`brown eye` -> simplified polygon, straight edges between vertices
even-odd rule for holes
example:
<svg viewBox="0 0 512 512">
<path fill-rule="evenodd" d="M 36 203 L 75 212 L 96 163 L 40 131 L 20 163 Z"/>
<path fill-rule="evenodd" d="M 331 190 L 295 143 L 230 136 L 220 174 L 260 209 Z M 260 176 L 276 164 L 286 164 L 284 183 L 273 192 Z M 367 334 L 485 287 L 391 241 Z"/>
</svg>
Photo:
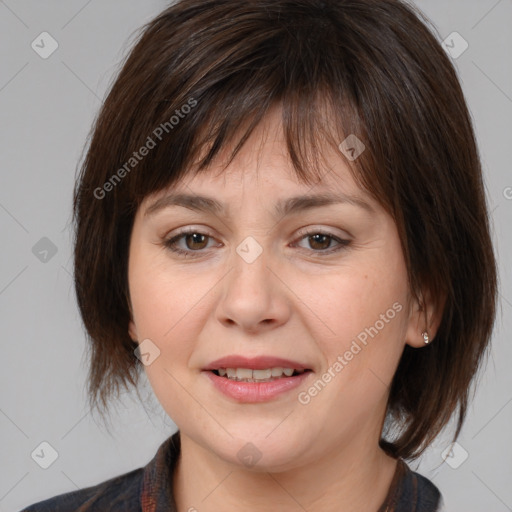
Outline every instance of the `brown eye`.
<svg viewBox="0 0 512 512">
<path fill-rule="evenodd" d="M 208 236 L 203 234 L 197 233 L 194 233 L 185 235 L 185 243 L 187 248 L 191 250 L 197 250 L 204 249 L 207 244 Z"/>
<path fill-rule="evenodd" d="M 198 257 L 204 255 L 207 251 L 209 242 L 215 239 L 211 236 L 203 233 L 190 230 L 180 233 L 168 240 L 164 242 L 164 246 L 173 252 L 181 256 L 188 257 Z M 306 240 L 309 247 L 303 247 L 301 248 L 320 255 L 327 255 L 342 250 L 350 245 L 350 240 L 342 239 L 328 233 L 316 232 L 304 233 L 300 240 L 301 244 Z"/>
<path fill-rule="evenodd" d="M 199 256 L 207 252 L 209 242 L 214 240 L 212 236 L 203 233 L 190 230 L 180 233 L 168 240 L 164 242 L 164 246 L 174 253 L 184 256 Z"/>
<path fill-rule="evenodd" d="M 309 243 L 312 249 L 319 250 L 325 250 L 329 248 L 332 238 L 328 235 L 319 233 L 308 237 L 310 241 Z"/>
<path fill-rule="evenodd" d="M 340 251 L 348 247 L 352 241 L 340 238 L 331 234 L 317 231 L 311 231 L 308 233 L 303 233 L 299 241 L 299 247 L 313 253 L 320 255 L 326 255 Z"/>
</svg>

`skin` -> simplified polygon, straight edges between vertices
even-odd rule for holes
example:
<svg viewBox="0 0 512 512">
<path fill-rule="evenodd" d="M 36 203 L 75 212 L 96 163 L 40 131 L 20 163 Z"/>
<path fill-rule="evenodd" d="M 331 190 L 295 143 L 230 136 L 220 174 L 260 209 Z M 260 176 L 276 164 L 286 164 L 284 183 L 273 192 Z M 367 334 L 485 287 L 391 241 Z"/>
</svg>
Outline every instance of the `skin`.
<svg viewBox="0 0 512 512">
<path fill-rule="evenodd" d="M 146 198 L 136 214 L 130 245 L 128 277 L 132 311 L 129 333 L 134 340 L 150 339 L 160 349 L 160 356 L 144 368 L 157 398 L 181 432 L 182 450 L 173 483 L 178 511 L 284 511 L 377 510 L 386 497 L 397 463 L 378 447 L 390 384 L 406 342 L 417 349 L 425 345 L 421 334 L 427 326 L 431 340 L 438 326 L 426 296 L 424 310 L 412 298 L 395 222 L 378 203 L 356 185 L 340 155 L 326 147 L 324 155 L 331 171 L 312 187 L 299 182 L 287 157 L 278 111 L 271 114 L 255 132 L 226 171 L 222 173 L 220 160 L 208 170 L 173 186 L 172 190 L 210 196 L 225 204 L 228 210 L 221 215 L 174 206 L 144 216 L 149 205 L 170 192 L 163 191 Z M 270 355 L 306 362 L 313 370 L 302 386 L 264 403 L 238 403 L 217 391 L 200 369 L 215 359 L 232 354 L 249 356 Z M 377 322 L 396 302 L 403 307 L 358 352 L 307 405 L 298 402 L 298 393 L 308 390 L 350 347 L 357 335 Z M 290 196 L 334 192 L 358 196 L 371 206 L 373 213 L 350 203 L 323 206 L 282 217 L 272 214 L 275 203 Z M 181 238 L 176 246 L 193 254 L 191 258 L 176 254 L 163 244 L 186 226 L 209 237 L 202 239 Z M 264 252 L 250 265 L 235 250 L 248 235 L 257 241 Z M 262 454 L 255 466 L 245 466 L 236 453 L 250 441 Z M 349 245 L 329 254 L 325 252 L 341 245 L 334 239 L 313 239 L 318 232 L 350 241 Z"/>
</svg>

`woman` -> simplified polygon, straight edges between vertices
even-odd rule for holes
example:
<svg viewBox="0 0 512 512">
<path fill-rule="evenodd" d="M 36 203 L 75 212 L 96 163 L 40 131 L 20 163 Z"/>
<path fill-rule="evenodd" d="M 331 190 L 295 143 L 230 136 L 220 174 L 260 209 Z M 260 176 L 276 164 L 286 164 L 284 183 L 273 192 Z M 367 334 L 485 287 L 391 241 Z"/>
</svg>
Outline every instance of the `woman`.
<svg viewBox="0 0 512 512">
<path fill-rule="evenodd" d="M 444 503 L 436 486 L 405 463 L 418 457 L 455 414 L 457 438 L 465 417 L 470 387 L 489 344 L 495 315 L 496 270 L 478 152 L 468 110 L 454 68 L 419 13 L 398 0 L 250 0 L 181 0 L 147 24 L 101 108 L 75 191 L 75 281 L 79 307 L 91 342 L 90 403 L 103 411 L 122 387 L 136 386 L 143 368 L 159 401 L 178 428 L 146 466 L 102 483 L 31 506 L 24 510 L 230 511 L 235 510 L 441 511 Z"/>
</svg>

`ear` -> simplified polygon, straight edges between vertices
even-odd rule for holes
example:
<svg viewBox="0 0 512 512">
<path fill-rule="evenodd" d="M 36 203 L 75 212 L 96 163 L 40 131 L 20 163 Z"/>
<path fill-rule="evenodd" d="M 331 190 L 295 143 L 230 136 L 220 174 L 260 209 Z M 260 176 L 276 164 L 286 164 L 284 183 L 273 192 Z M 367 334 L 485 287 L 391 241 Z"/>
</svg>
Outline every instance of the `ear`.
<svg viewBox="0 0 512 512">
<path fill-rule="evenodd" d="M 131 338 L 134 342 L 137 342 L 139 338 L 138 337 L 137 329 L 135 323 L 133 319 L 133 311 L 131 303 L 131 301 L 128 297 L 128 306 L 130 313 L 130 318 L 128 331 Z"/>
<path fill-rule="evenodd" d="M 134 342 L 137 342 L 138 340 L 137 330 L 135 324 L 133 320 L 130 320 L 129 325 L 129 327 L 128 331 L 131 338 Z"/>
<path fill-rule="evenodd" d="M 437 333 L 442 317 L 446 300 L 446 295 L 439 300 L 437 309 L 429 291 L 425 291 L 420 294 L 419 299 L 412 298 L 411 302 L 408 325 L 407 328 L 405 342 L 412 347 L 417 348 L 425 347 L 426 345 L 423 335 L 424 332 L 428 332 L 429 344 L 433 341 Z"/>
<path fill-rule="evenodd" d="M 128 305 L 128 308 L 130 312 L 130 321 L 128 324 L 128 333 L 133 341 L 137 342 L 139 338 L 137 332 L 137 328 L 134 321 L 133 320 L 133 311 L 132 302 L 129 295 L 126 297 Z"/>
</svg>

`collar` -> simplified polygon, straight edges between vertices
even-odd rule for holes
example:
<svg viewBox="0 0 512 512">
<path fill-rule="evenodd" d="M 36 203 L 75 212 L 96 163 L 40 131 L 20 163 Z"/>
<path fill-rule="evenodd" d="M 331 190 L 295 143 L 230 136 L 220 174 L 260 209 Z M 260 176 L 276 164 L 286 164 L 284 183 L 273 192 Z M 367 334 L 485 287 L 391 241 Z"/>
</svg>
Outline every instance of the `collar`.
<svg viewBox="0 0 512 512">
<path fill-rule="evenodd" d="M 141 506 L 142 512 L 159 512 L 164 511 L 177 512 L 173 494 L 173 475 L 181 450 L 180 432 L 178 430 L 160 446 L 155 456 L 144 469 L 141 492 Z M 387 495 L 378 512 L 395 512 L 417 510 L 418 502 L 422 502 L 424 498 L 434 506 L 439 503 L 440 495 L 438 489 L 428 480 L 411 470 L 402 458 L 398 458 L 395 472 Z M 427 510 L 437 510 L 437 507 L 424 509 Z"/>
<path fill-rule="evenodd" d="M 155 456 L 144 469 L 141 493 L 141 506 L 142 512 L 159 512 L 164 511 L 177 512 L 176 506 L 173 495 L 172 483 L 174 470 L 179 457 L 181 444 L 180 439 L 180 433 L 178 430 L 160 446 Z"/>
</svg>

